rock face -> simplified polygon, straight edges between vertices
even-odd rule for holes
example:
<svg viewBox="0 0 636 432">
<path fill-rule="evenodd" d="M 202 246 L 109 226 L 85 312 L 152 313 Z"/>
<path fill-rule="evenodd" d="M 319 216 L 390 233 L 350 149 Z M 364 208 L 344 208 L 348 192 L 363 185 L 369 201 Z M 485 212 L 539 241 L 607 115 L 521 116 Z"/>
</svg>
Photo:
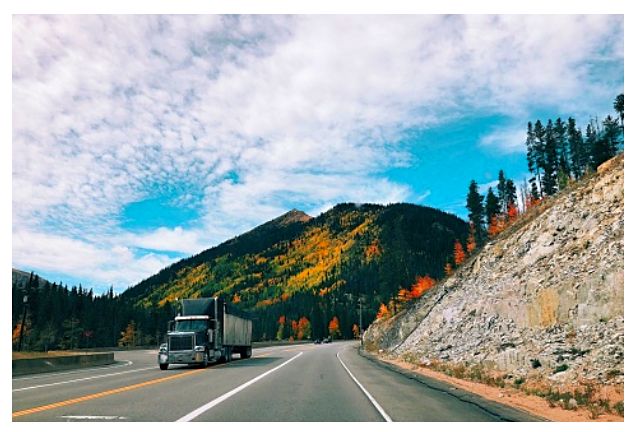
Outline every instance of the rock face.
<svg viewBox="0 0 636 432">
<path fill-rule="evenodd" d="M 624 264 L 624 216 L 623 157 L 619 156 L 602 165 L 594 176 L 584 180 L 545 203 L 537 210 L 536 218 L 529 215 L 487 245 L 448 278 L 415 302 L 412 306 L 388 320 L 377 322 L 365 333 L 364 341 L 366 348 L 396 355 L 407 355 L 419 362 L 441 361 L 480 365 L 516 376 L 539 375 L 551 381 L 595 380 L 607 384 L 622 383 L 624 368 L 624 310 L 623 306 Z"/>
</svg>

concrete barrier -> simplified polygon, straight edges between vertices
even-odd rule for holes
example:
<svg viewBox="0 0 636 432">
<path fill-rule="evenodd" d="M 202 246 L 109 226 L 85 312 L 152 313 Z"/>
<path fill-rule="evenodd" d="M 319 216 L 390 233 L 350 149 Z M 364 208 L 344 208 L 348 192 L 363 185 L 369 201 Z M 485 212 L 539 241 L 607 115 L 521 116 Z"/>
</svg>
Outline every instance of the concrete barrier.
<svg viewBox="0 0 636 432">
<path fill-rule="evenodd" d="M 45 357 L 37 358 L 12 360 L 12 376 L 41 373 L 98 366 L 107 365 L 115 363 L 113 352 L 89 353 L 65 356 L 53 357 Z"/>
</svg>

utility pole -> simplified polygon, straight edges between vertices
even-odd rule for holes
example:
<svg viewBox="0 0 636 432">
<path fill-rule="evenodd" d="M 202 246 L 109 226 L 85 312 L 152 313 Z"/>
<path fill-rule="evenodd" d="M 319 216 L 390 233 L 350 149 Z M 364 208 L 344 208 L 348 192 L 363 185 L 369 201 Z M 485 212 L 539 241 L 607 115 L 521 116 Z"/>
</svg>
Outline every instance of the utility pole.
<svg viewBox="0 0 636 432">
<path fill-rule="evenodd" d="M 28 295 L 24 295 L 23 300 L 24 308 L 21 326 L 20 329 L 18 352 L 20 352 L 22 348 L 24 329 L 26 317 L 28 300 Z"/>
<path fill-rule="evenodd" d="M 360 296 L 358 300 L 359 300 L 359 333 L 361 339 L 362 337 L 362 297 Z"/>
</svg>

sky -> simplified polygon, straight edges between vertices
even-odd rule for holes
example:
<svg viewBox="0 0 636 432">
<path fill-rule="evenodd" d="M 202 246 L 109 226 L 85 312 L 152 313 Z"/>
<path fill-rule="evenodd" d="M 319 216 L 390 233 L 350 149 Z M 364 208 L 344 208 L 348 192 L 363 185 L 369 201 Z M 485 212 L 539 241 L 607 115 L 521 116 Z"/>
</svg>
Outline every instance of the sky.
<svg viewBox="0 0 636 432">
<path fill-rule="evenodd" d="M 501 169 L 518 183 L 528 177 L 524 141 L 527 121 L 574 116 L 583 127 L 591 117 L 613 114 L 612 101 L 623 89 L 623 17 L 610 15 L 500 16 L 476 15 L 307 16 L 303 15 L 55 16 L 13 15 L 12 26 L 12 267 L 35 272 L 50 280 L 92 287 L 98 294 L 112 285 L 118 293 L 181 258 L 191 256 L 295 208 L 315 216 L 340 202 L 415 203 L 466 216 L 465 199 L 470 179 L 477 180 L 483 194 Z"/>
</svg>

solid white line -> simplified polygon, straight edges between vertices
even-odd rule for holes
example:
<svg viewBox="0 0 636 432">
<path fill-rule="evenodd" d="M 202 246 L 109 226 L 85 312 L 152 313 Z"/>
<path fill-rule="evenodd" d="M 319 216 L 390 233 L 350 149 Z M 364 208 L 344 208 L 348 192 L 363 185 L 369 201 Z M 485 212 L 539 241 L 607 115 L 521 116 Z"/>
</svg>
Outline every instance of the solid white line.
<svg viewBox="0 0 636 432">
<path fill-rule="evenodd" d="M 123 364 L 117 364 L 91 368 L 79 368 L 64 372 L 50 372 L 34 374 L 29 376 L 12 378 L 13 381 L 17 381 L 38 379 L 45 378 L 53 376 L 63 375 L 76 374 L 84 372 L 89 372 L 95 370 L 104 370 L 118 368 L 132 365 L 134 363 L 128 360 Z"/>
<path fill-rule="evenodd" d="M 226 393 L 204 405 L 188 414 L 177 420 L 177 422 L 186 422 L 191 421 L 205 412 L 243 390 L 263 378 L 288 364 L 303 354 L 303 352 L 301 352 L 290 359 L 258 376 L 236 388 Z"/>
<path fill-rule="evenodd" d="M 13 389 L 12 392 L 18 392 L 35 389 L 54 386 L 63 384 L 74 383 L 84 381 L 113 376 L 148 370 L 157 368 L 156 366 L 150 367 L 137 369 L 114 373 L 93 376 L 65 381 L 45 384 L 37 385 L 23 388 Z"/>
<path fill-rule="evenodd" d="M 380 413 L 386 422 L 392 422 L 391 418 L 373 397 L 362 385 L 355 377 L 344 363 L 340 357 L 340 352 L 337 353 L 337 357 L 341 364 L 353 380 L 359 387 L 371 402 L 379 413 Z"/>
</svg>

